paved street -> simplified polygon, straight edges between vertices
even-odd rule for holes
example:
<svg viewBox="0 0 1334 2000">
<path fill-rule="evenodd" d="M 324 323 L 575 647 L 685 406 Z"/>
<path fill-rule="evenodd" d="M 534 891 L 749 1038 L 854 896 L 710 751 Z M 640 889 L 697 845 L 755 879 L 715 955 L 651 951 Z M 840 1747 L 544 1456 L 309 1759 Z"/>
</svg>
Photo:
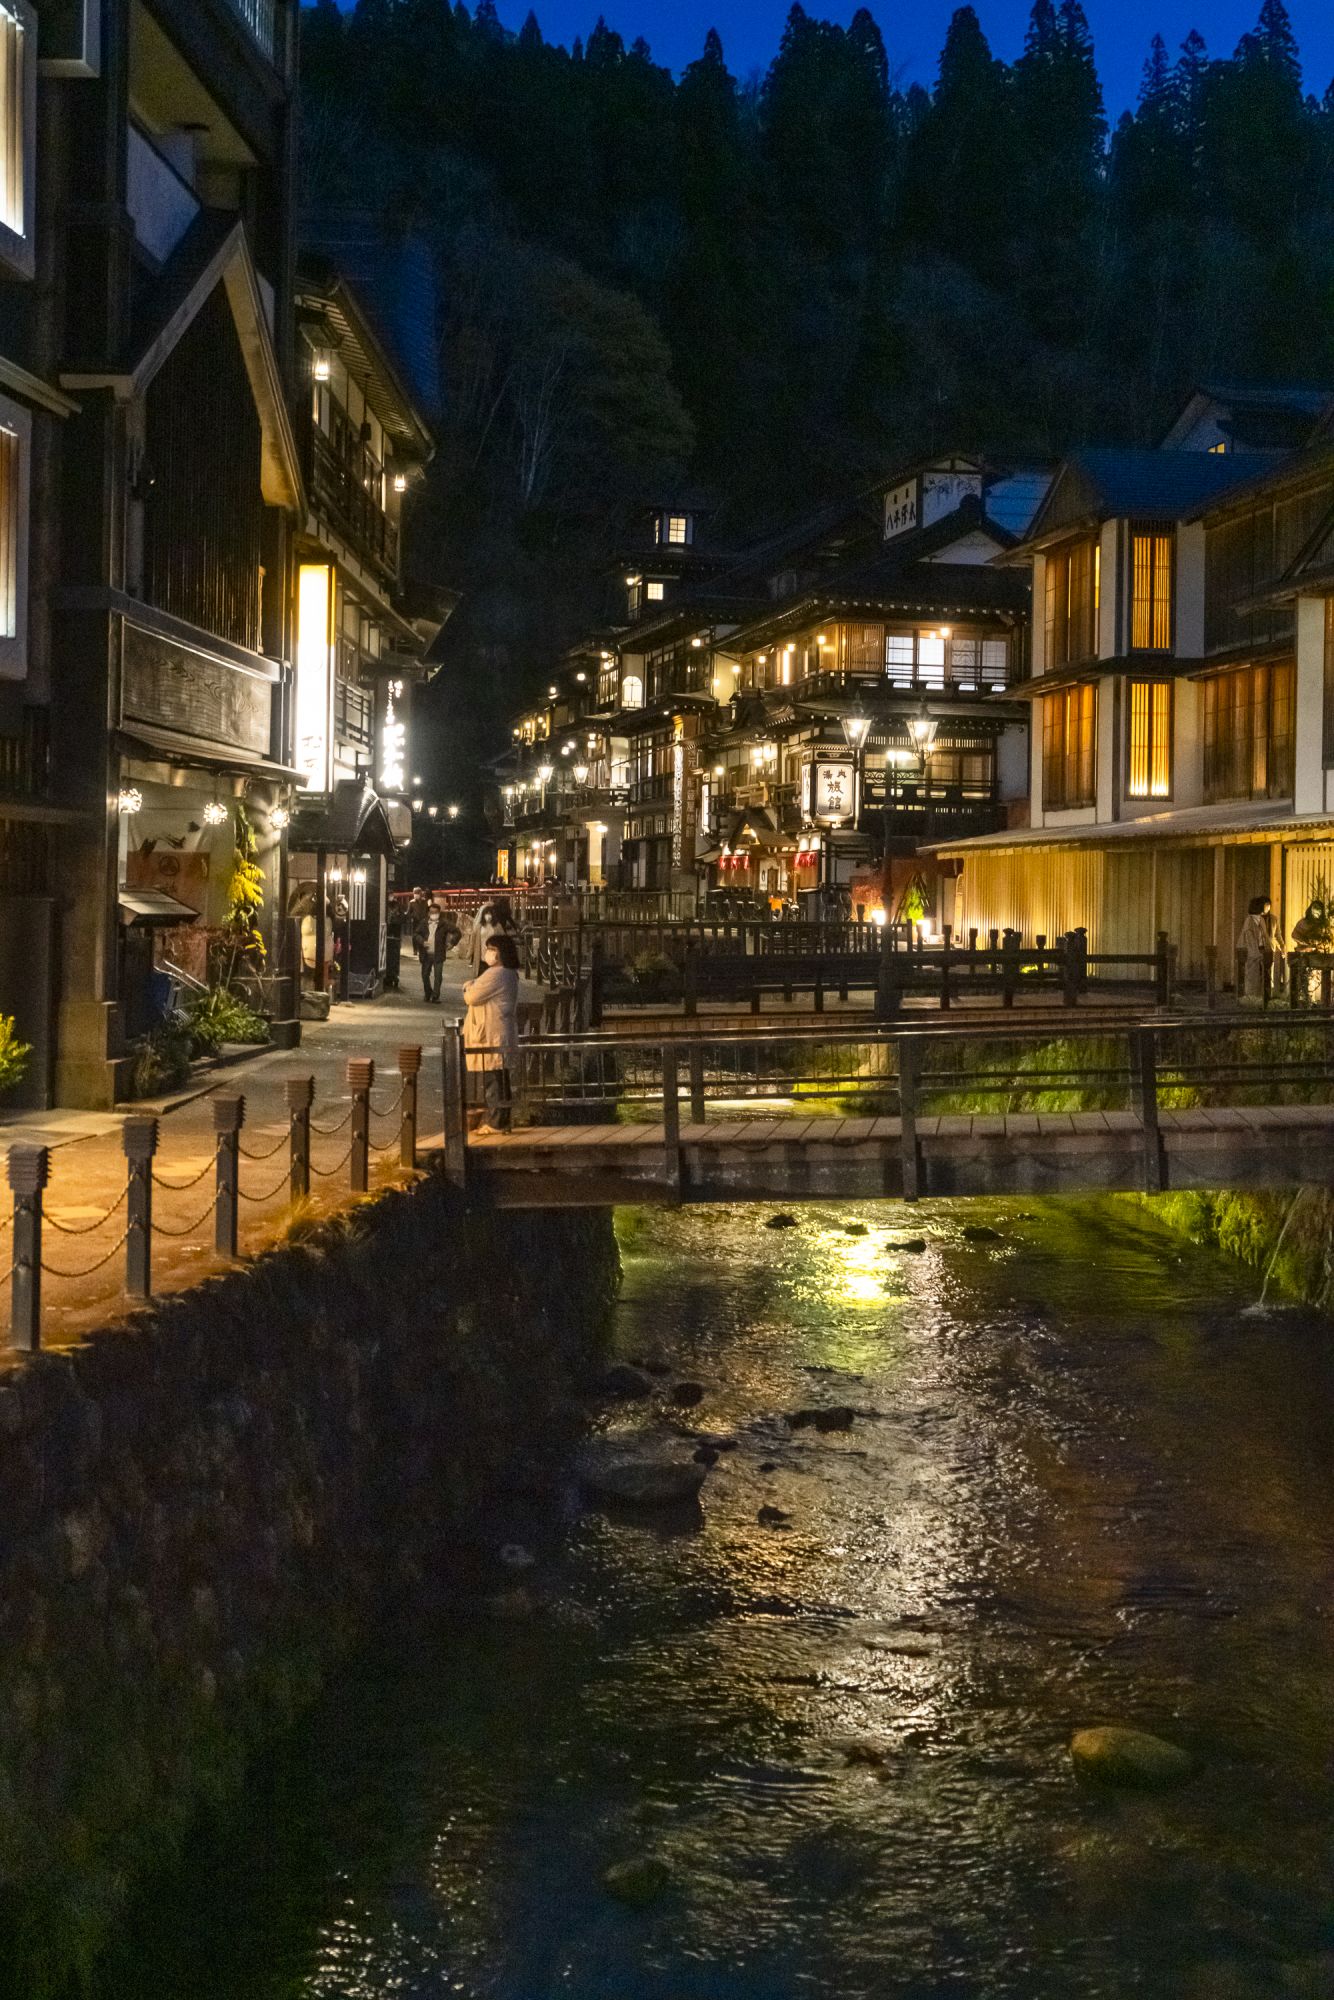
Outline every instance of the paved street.
<svg viewBox="0 0 1334 2000">
<path fill-rule="evenodd" d="M 241 1159 L 241 1249 L 254 1254 L 281 1235 L 288 1207 L 288 1120 L 283 1089 L 289 1076 L 314 1076 L 316 1085 L 312 1127 L 337 1128 L 312 1139 L 312 1206 L 330 1213 L 347 1198 L 350 1095 L 344 1077 L 348 1057 L 372 1055 L 377 1066 L 373 1099 L 371 1185 L 384 1185 L 398 1178 L 398 1049 L 419 1044 L 424 1052 L 419 1101 L 419 1131 L 441 1130 L 439 1039 L 442 1023 L 461 1014 L 465 967 L 447 963 L 441 1005 L 423 1004 L 415 966 L 405 967 L 405 991 L 334 1007 L 328 1023 L 307 1023 L 299 1049 L 261 1053 L 252 1060 L 214 1072 L 190 1091 L 160 1103 L 128 1106 L 114 1114 L 62 1112 L 15 1115 L 0 1124 L 0 1153 L 14 1143 L 45 1143 L 52 1148 L 44 1240 L 44 1345 L 59 1345 L 124 1312 L 124 1250 L 115 1246 L 125 1230 L 122 1120 L 127 1110 L 159 1110 L 161 1129 L 154 1200 L 154 1287 L 159 1293 L 182 1288 L 223 1266 L 212 1250 L 213 1096 L 218 1090 L 243 1092 L 247 1108 L 242 1144 L 247 1154 L 270 1156 Z M 0 1206 L 0 1258 L 6 1275 L 9 1267 L 9 1201 L 7 1188 Z M 5 1277 L 0 1324 L 8 1328 L 9 1284 Z"/>
</svg>

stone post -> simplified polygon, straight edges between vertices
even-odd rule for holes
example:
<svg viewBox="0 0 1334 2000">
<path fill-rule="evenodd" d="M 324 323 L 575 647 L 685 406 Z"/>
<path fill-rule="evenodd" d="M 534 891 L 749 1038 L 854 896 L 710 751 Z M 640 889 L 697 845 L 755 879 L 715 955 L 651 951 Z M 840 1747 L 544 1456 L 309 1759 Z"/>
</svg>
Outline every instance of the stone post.
<svg viewBox="0 0 1334 2000">
<path fill-rule="evenodd" d="M 289 1195 L 293 1203 L 309 1196 L 311 1145 L 310 1118 L 315 1088 L 313 1076 L 286 1079 L 285 1096 L 289 1117 L 290 1156 Z"/>
<path fill-rule="evenodd" d="M 422 1059 L 421 1046 L 402 1047 L 398 1052 L 398 1068 L 402 1081 L 400 1137 L 400 1165 L 413 1172 L 417 1164 L 418 1080 Z"/>
<path fill-rule="evenodd" d="M 128 1184 L 127 1193 L 126 1291 L 130 1296 L 147 1300 L 151 1295 L 153 1163 L 159 1143 L 159 1121 L 155 1116 L 135 1114 L 124 1119 L 122 1134 L 123 1151 L 127 1161 Z"/>
<path fill-rule="evenodd" d="M 9 1150 L 7 1168 L 9 1185 L 13 1193 L 11 1345 L 23 1351 L 36 1351 L 40 1346 L 42 1222 L 43 1192 L 49 1180 L 49 1150 L 44 1146 L 14 1145 Z"/>
<path fill-rule="evenodd" d="M 213 1099 L 213 1115 L 216 1140 L 215 1249 L 219 1255 L 232 1259 L 238 1256 L 239 1196 L 239 1139 L 245 1116 L 245 1098 L 240 1093 L 216 1094 Z"/>
<path fill-rule="evenodd" d="M 350 1188 L 352 1192 L 366 1192 L 368 1187 L 369 1154 L 370 1093 L 375 1077 L 375 1065 L 372 1057 L 348 1058 L 345 1072 L 347 1084 L 352 1094 L 350 1173 Z"/>
</svg>

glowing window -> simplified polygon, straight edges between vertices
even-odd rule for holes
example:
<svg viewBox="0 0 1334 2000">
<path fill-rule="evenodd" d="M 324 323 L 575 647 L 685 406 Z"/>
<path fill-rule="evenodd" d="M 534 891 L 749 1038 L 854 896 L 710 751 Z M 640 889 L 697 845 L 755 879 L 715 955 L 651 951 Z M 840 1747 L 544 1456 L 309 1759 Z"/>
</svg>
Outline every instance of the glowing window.
<svg viewBox="0 0 1334 2000">
<path fill-rule="evenodd" d="M 1168 799 L 1172 794 L 1172 685 L 1166 682 L 1131 681 L 1130 685 L 1129 748 L 1127 782 L 1127 796 L 1132 799 Z"/>
</svg>

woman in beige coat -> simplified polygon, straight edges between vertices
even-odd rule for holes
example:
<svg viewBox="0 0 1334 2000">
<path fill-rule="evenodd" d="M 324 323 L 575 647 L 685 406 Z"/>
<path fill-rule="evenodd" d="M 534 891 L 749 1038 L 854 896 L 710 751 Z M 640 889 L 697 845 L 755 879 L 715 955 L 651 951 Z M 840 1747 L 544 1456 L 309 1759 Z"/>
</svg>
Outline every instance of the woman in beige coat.
<svg viewBox="0 0 1334 2000">
<path fill-rule="evenodd" d="M 482 947 L 482 972 L 462 988 L 465 1003 L 464 1042 L 471 1104 L 482 1113 L 482 1121 L 472 1128 L 485 1135 L 509 1130 L 511 1115 L 511 1069 L 517 1058 L 517 1006 L 519 986 L 519 951 L 513 938 L 503 933 L 489 936 Z"/>
</svg>

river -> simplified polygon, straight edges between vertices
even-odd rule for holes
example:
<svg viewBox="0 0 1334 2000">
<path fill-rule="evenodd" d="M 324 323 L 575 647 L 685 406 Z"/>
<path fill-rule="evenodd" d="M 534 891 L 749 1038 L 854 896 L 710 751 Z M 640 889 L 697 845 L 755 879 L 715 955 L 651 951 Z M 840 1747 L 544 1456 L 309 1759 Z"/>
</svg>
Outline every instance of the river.
<svg viewBox="0 0 1334 2000">
<path fill-rule="evenodd" d="M 798 1209 L 796 1228 L 767 1230 L 763 1210 L 694 1210 L 622 1217 L 626 1278 L 616 1348 L 705 1386 L 685 1425 L 738 1440 L 708 1475 L 699 1522 L 683 1530 L 573 1509 L 563 1526 L 529 1524 L 540 1562 L 509 1582 L 536 1601 L 521 1618 L 473 1604 L 409 1616 L 383 1635 L 253 1783 L 226 1827 L 144 1902 L 108 2000 L 833 2000 L 1125 2000 L 1250 2000 L 1334 1994 L 1331 1587 L 1334 1541 L 1334 1381 L 1329 1324 L 1305 1313 L 1250 1314 L 1254 1277 L 1165 1233 L 1130 1205 L 1054 1203 Z M 1072 1774 L 1070 1732 L 1103 1721 L 1148 1727 L 1189 1749 L 1198 1773 L 1182 1788 L 1155 1796 L 1091 1789 Z M 602 1887 L 608 1865 L 648 1854 L 666 1866 L 669 1886 L 646 1909 L 627 1908 Z M 825 1402 L 857 1408 L 850 1433 L 790 1430 L 778 1413 Z M 669 1420 L 641 1402 L 605 1408 L 600 1423 L 639 1432 Z M 788 1525 L 760 1525 L 765 1504 L 789 1514 Z"/>
</svg>

